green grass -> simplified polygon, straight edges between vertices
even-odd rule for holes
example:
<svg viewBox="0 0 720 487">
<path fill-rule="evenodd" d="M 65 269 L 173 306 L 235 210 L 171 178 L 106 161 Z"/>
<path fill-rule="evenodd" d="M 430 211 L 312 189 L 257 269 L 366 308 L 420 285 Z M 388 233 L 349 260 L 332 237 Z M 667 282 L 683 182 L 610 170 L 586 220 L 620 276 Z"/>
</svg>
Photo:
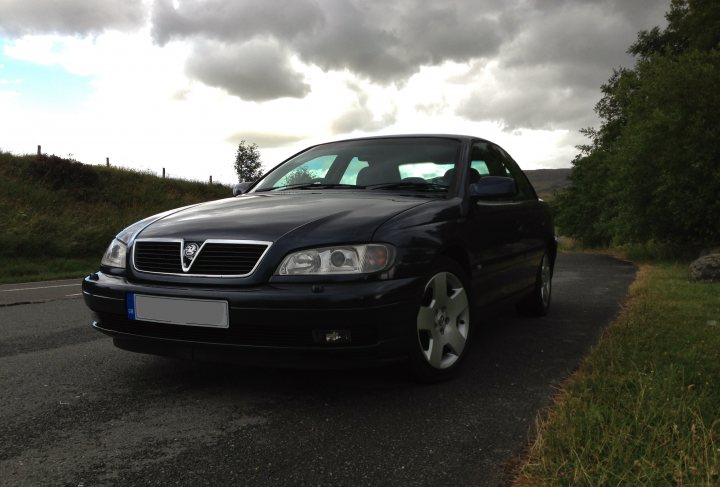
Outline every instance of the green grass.
<svg viewBox="0 0 720 487">
<path fill-rule="evenodd" d="M 606 331 L 600 341 L 573 376 L 562 386 L 555 403 L 538 423 L 537 438 L 515 485 L 582 486 L 718 486 L 720 482 L 720 285 L 688 282 L 686 265 L 676 264 L 643 265 L 622 315 Z"/>
<path fill-rule="evenodd" d="M 19 156 L 0 151 L 0 247 L 2 254 L 0 265 L 0 282 L 44 279 L 86 272 L 89 261 L 97 262 L 114 235 L 128 225 L 143 218 L 169 209 L 231 196 L 231 189 L 227 186 L 159 177 L 149 173 L 113 167 L 91 166 L 54 156 Z"/>
</svg>

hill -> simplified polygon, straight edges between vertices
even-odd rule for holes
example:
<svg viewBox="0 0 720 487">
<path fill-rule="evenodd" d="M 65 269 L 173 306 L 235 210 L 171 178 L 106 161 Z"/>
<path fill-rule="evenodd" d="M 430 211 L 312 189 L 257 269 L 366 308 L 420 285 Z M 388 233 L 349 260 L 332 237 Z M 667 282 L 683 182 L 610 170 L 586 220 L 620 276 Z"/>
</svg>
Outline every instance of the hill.
<svg viewBox="0 0 720 487">
<path fill-rule="evenodd" d="M 232 190 L 227 186 L 159 177 L 151 173 L 113 167 L 85 165 L 73 160 L 50 155 L 36 155 L 19 156 L 0 151 L 0 266 L 0 282 L 6 282 L 79 276 L 96 268 L 102 254 L 113 237 L 126 226 L 140 219 L 169 209 L 230 196 Z M 553 192 L 566 186 L 569 169 L 525 171 L 541 197 L 551 198 Z"/>
<path fill-rule="evenodd" d="M 91 256 L 98 261 L 112 238 L 126 226 L 144 217 L 173 208 L 230 196 L 232 191 L 228 186 L 157 177 L 152 174 L 120 168 L 87 165 L 57 156 L 19 156 L 0 151 L 0 250 L 0 275 L 8 267 L 1 265 L 17 259 L 69 258 L 86 258 Z"/>
<path fill-rule="evenodd" d="M 528 170 L 524 171 L 530 181 L 535 189 L 539 196 L 546 200 L 551 199 L 556 192 L 565 188 L 569 185 L 568 177 L 570 176 L 571 168 L 564 168 L 562 169 L 550 169 Z"/>
</svg>

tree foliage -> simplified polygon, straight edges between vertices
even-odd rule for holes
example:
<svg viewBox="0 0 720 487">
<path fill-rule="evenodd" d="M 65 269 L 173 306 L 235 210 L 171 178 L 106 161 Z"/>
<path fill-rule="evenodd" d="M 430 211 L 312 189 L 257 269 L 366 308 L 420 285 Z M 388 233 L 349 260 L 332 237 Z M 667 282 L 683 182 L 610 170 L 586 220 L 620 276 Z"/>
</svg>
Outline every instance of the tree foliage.
<svg viewBox="0 0 720 487">
<path fill-rule="evenodd" d="M 616 70 L 602 89 L 603 97 L 595 108 L 601 119 L 600 128 L 583 130 L 590 143 L 579 147 L 581 152 L 574 160 L 570 187 L 556 198 L 557 221 L 563 233 L 578 238 L 588 245 L 659 242 L 698 246 L 720 243 L 720 160 L 720 3 L 715 0 L 673 0 L 666 16 L 669 25 L 664 29 L 656 28 L 640 32 L 636 41 L 628 50 L 637 58 L 633 69 Z"/>
<path fill-rule="evenodd" d="M 311 183 L 317 176 L 316 172 L 305 167 L 302 166 L 295 169 L 288 174 L 281 180 L 281 184 L 285 186 L 289 186 L 301 184 L 307 184 Z"/>
<path fill-rule="evenodd" d="M 238 146 L 235 159 L 234 167 L 238 175 L 239 182 L 251 182 L 259 179 L 262 175 L 262 164 L 260 158 L 260 154 L 256 143 L 249 144 L 243 139 Z"/>
</svg>

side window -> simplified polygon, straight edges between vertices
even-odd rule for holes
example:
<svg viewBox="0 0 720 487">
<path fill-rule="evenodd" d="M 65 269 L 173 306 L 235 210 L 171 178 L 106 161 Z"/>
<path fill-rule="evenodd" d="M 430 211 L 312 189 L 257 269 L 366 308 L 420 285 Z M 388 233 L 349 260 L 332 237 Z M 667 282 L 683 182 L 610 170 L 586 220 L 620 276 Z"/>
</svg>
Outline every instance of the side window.
<svg viewBox="0 0 720 487">
<path fill-rule="evenodd" d="M 525 199 L 525 194 L 523 186 L 516 173 L 509 163 L 509 159 L 503 151 L 498 147 L 492 144 L 484 142 L 478 142 L 473 146 L 471 154 L 471 172 L 473 168 L 478 172 L 480 177 L 485 176 L 492 176 L 509 177 L 515 180 L 518 191 L 513 199 Z M 473 176 L 471 173 L 471 182 Z"/>
<path fill-rule="evenodd" d="M 340 184 L 356 184 L 357 178 L 358 173 L 363 169 L 369 166 L 369 162 L 360 160 L 357 157 L 353 157 L 346 168 L 341 179 L 340 180 Z"/>
</svg>

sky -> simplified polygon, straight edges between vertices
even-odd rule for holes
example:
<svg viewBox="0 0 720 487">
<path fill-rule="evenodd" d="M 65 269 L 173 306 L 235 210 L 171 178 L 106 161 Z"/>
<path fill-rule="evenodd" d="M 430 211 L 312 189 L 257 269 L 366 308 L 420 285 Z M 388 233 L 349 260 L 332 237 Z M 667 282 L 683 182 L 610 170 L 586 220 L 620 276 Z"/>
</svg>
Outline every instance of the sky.
<svg viewBox="0 0 720 487">
<path fill-rule="evenodd" d="M 21 154 L 35 152 L 38 144 L 45 153 L 72 157 L 84 163 L 118 165 L 188 179 L 236 183 L 233 163 L 238 142 L 257 143 L 266 170 L 311 144 L 360 136 L 411 133 L 455 133 L 483 137 L 502 145 L 524 169 L 569 167 L 583 138 L 579 129 L 599 124 L 593 108 L 601 96 L 600 87 L 617 68 L 634 64 L 626 51 L 641 30 L 663 25 L 669 2 L 656 0 L 247 0 L 0 0 L 0 150 Z"/>
</svg>

